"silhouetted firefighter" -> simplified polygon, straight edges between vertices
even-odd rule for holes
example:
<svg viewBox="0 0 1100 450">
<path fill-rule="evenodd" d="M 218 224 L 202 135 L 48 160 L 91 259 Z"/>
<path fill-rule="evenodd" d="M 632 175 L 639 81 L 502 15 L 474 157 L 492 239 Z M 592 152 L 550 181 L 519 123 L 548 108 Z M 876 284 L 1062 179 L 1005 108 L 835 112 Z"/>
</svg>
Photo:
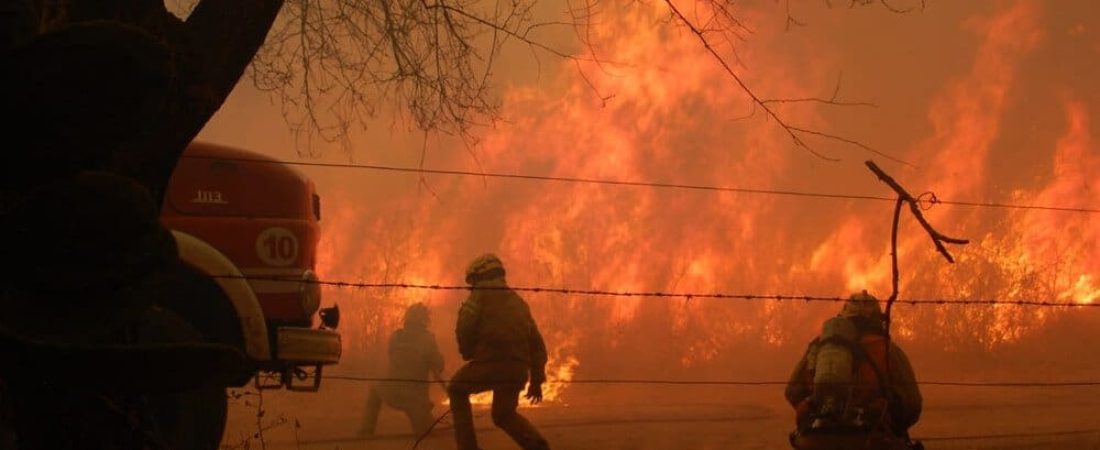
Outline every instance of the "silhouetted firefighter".
<svg viewBox="0 0 1100 450">
<path fill-rule="evenodd" d="M 429 398 L 429 375 L 440 380 L 443 367 L 443 359 L 434 336 L 428 329 L 430 322 L 430 314 L 428 308 L 420 302 L 408 307 L 405 313 L 403 327 L 395 331 L 390 338 L 388 350 L 389 363 L 387 376 L 390 380 L 372 385 L 369 390 L 363 426 L 360 435 L 373 437 L 382 403 L 406 413 L 413 432 L 418 436 L 422 435 L 430 429 L 433 421 L 432 404 Z"/>
<path fill-rule="evenodd" d="M 530 376 L 530 384 L 526 396 L 533 405 L 541 401 L 547 355 L 543 339 L 525 301 L 506 285 L 506 273 L 501 261 L 495 255 L 487 254 L 474 259 L 467 271 L 466 280 L 473 288 L 467 300 L 462 304 L 457 322 L 456 335 L 461 355 L 468 362 L 457 371 L 447 388 L 454 416 L 455 435 L 458 450 L 477 450 L 477 445 L 469 399 L 470 394 L 492 390 L 493 394 L 491 414 L 494 424 L 503 430 L 525 450 L 548 450 L 548 443 L 530 422 L 516 412 L 519 395 Z"/>
<path fill-rule="evenodd" d="M 923 447 L 909 440 L 908 429 L 916 423 L 921 414 L 922 399 L 913 370 L 903 350 L 887 340 L 884 328 L 883 315 L 877 299 L 865 292 L 851 295 L 839 315 L 826 321 L 820 336 L 812 342 L 792 374 L 785 393 L 787 401 L 796 409 L 797 430 L 791 435 L 792 447 L 803 450 L 899 450 Z"/>
</svg>

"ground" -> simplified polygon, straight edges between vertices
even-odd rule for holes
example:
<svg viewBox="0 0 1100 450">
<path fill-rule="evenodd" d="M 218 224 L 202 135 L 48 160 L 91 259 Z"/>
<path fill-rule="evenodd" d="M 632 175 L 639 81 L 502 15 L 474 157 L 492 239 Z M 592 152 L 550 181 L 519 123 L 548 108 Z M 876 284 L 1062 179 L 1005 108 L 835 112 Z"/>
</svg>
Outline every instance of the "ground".
<svg viewBox="0 0 1100 450">
<path fill-rule="evenodd" d="M 746 388 L 654 387 L 631 387 L 573 389 L 570 402 L 520 410 L 544 432 L 555 450 L 638 450 L 721 449 L 786 450 L 792 417 L 775 386 Z M 1100 449 L 1100 387 L 1058 389 L 925 387 L 926 410 L 913 435 L 923 439 L 928 450 L 1041 449 Z M 364 440 L 355 437 L 365 397 L 361 387 L 331 382 L 318 394 L 266 392 L 264 422 L 277 425 L 265 432 L 266 449 L 342 449 L 411 450 L 414 439 L 402 414 L 386 409 L 379 422 L 379 438 Z M 246 436 L 256 430 L 256 408 L 237 401 L 234 406 L 225 446 L 242 448 Z M 493 427 L 486 408 L 474 410 L 482 449 L 518 449 L 503 433 Z M 449 450 L 454 448 L 449 421 L 445 419 L 418 447 L 427 450 Z M 251 440 L 251 449 L 260 448 L 258 440 Z M 436 414 L 446 409 L 437 405 Z"/>
</svg>

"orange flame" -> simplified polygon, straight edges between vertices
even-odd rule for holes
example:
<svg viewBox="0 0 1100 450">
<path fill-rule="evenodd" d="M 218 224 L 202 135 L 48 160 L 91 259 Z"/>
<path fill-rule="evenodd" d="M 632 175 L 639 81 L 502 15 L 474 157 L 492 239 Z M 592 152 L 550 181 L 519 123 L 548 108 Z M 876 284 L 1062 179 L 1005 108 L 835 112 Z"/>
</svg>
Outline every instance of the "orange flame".
<svg viewBox="0 0 1100 450">
<path fill-rule="evenodd" d="M 380 181 L 373 205 L 353 200 L 352 190 L 367 191 L 360 180 L 347 180 L 324 193 L 334 211 L 325 218 L 326 253 L 320 258 L 322 275 L 329 279 L 457 284 L 469 258 L 489 250 L 502 256 L 513 285 L 642 291 L 841 294 L 865 288 L 883 297 L 890 291 L 889 203 L 816 201 L 769 196 L 450 177 L 428 178 L 435 196 L 411 194 Z M 513 88 L 504 95 L 507 126 L 487 134 L 478 148 L 479 170 L 498 172 L 836 192 L 849 188 L 889 192 L 868 174 L 854 171 L 860 159 L 820 167 L 769 120 L 737 120 L 748 111 L 747 97 L 700 47 L 697 37 L 656 26 L 667 14 L 657 1 L 651 8 L 632 7 L 592 25 L 598 50 L 628 64 L 608 65 L 577 61 L 588 81 L 577 80 L 574 63 L 564 64 L 545 86 Z M 929 104 L 930 133 L 902 156 L 916 167 L 886 168 L 916 193 L 931 187 L 940 198 L 959 200 L 997 199 L 1010 192 L 1006 202 L 1087 206 L 1100 204 L 1100 194 L 1087 188 L 1100 172 L 1100 162 L 1089 133 L 1087 108 L 1072 98 L 1065 100 L 1067 130 L 1051 148 L 1051 173 L 1029 172 L 1037 182 L 1000 189 L 995 163 L 1014 148 L 1001 142 L 1026 58 L 1043 43 L 1042 8 L 1035 2 L 1017 0 L 987 19 L 969 21 L 968 30 L 978 38 L 974 59 L 965 72 L 940 89 Z M 666 364 L 646 361 L 613 362 L 590 355 L 635 355 L 693 368 L 734 356 L 744 342 L 771 349 L 803 340 L 831 310 L 788 304 L 604 298 L 531 294 L 526 296 L 554 354 L 549 373 L 558 380 L 572 380 L 578 370 L 674 370 Z M 976 299 L 1039 298 L 1092 302 L 1099 298 L 1100 224 L 1090 215 L 1038 210 L 1001 210 L 940 205 L 925 214 L 944 234 L 973 238 L 970 246 L 952 248 L 959 262 L 948 266 L 910 217 L 904 218 L 899 241 L 902 269 L 901 289 L 905 297 Z M 1017 308 L 942 308 L 904 309 L 894 324 L 901 339 L 940 342 L 949 348 L 965 341 L 986 349 L 1019 340 L 1055 316 L 1047 311 Z M 767 51 L 784 40 L 782 30 L 761 27 L 739 57 L 751 68 L 746 78 L 755 91 L 795 98 L 830 91 L 837 55 L 818 49 L 779 53 Z M 349 305 L 348 354 L 378 348 L 370 339 L 395 325 L 405 304 L 427 300 L 437 309 L 436 335 L 449 337 L 460 294 L 405 290 L 351 292 L 332 289 L 325 294 Z M 802 127 L 828 127 L 819 109 L 809 106 L 783 110 L 785 119 Z M 456 153 L 435 156 L 434 167 L 465 168 Z M 550 384 L 545 392 L 549 402 L 564 400 L 568 385 Z M 600 105 L 588 83 L 613 98 Z"/>
</svg>

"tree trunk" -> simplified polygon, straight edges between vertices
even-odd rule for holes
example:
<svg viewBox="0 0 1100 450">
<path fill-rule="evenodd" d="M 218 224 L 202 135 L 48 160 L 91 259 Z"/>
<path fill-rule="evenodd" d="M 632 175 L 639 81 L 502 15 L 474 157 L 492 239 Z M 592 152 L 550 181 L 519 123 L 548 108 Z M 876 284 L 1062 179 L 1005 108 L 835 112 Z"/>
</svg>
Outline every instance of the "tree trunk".
<svg viewBox="0 0 1100 450">
<path fill-rule="evenodd" d="M 19 150 L 7 153 L 9 178 L 3 181 L 4 189 L 25 192 L 29 187 L 79 170 L 105 170 L 134 178 L 149 189 L 159 205 L 179 155 L 224 102 L 259 49 L 283 4 L 283 0 L 202 0 L 185 22 L 169 13 L 162 2 L 154 0 L 74 0 L 50 2 L 38 0 L 35 13 L 28 15 L 41 34 L 35 40 L 4 55 L 7 65 L 21 68 L 3 76 L 0 100 L 15 107 L 20 118 L 6 124 Z"/>
</svg>

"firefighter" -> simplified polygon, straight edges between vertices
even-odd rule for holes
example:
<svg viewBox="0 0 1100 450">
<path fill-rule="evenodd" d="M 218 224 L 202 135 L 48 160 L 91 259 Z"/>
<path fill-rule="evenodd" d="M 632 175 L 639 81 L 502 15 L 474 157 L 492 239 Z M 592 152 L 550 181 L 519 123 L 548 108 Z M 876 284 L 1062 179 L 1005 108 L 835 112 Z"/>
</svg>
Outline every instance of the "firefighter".
<svg viewBox="0 0 1100 450">
<path fill-rule="evenodd" d="M 428 432 L 433 422 L 432 409 L 433 405 L 429 398 L 429 375 L 440 381 L 443 368 L 443 360 L 433 333 L 428 329 L 430 324 L 430 312 L 424 304 L 418 303 L 408 307 L 405 312 L 403 326 L 391 335 L 388 349 L 389 365 L 387 378 L 392 380 L 371 385 L 369 390 L 364 421 L 360 435 L 370 437 L 374 435 L 379 412 L 383 403 L 405 413 L 416 436 L 421 436 Z"/>
<path fill-rule="evenodd" d="M 785 392 L 786 400 L 795 408 L 797 429 L 791 436 L 792 448 L 807 450 L 834 450 L 846 449 L 897 450 L 923 448 L 920 443 L 910 441 L 908 431 L 920 418 L 922 399 L 914 372 L 904 352 L 887 339 L 883 314 L 877 299 L 864 291 L 849 297 L 839 315 L 825 322 L 821 335 L 812 342 L 792 373 Z"/>
<path fill-rule="evenodd" d="M 456 329 L 456 335 L 461 355 L 467 363 L 456 372 L 448 386 L 448 392 L 454 417 L 455 436 L 458 450 L 477 450 L 477 445 L 469 399 L 471 394 L 492 390 L 491 416 L 495 425 L 503 430 L 524 450 L 549 450 L 548 443 L 529 421 L 517 413 L 518 399 L 525 384 L 530 381 L 525 397 L 533 404 L 541 402 L 547 356 L 543 339 L 525 301 L 506 285 L 504 265 L 496 255 L 486 254 L 474 259 L 466 273 L 466 282 L 473 287 L 469 296 L 460 308 Z"/>
</svg>

